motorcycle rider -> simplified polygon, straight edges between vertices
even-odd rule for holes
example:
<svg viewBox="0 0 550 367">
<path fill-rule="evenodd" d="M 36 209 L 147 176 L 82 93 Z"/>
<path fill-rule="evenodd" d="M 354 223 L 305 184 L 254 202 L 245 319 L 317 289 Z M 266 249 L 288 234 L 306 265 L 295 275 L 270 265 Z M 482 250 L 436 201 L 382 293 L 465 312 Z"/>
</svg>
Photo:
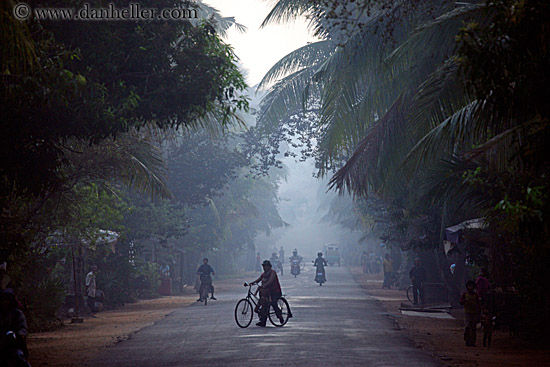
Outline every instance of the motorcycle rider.
<svg viewBox="0 0 550 367">
<path fill-rule="evenodd" d="M 281 311 L 278 306 L 277 302 L 282 295 L 282 291 L 276 272 L 272 269 L 272 265 L 269 260 L 265 260 L 262 265 L 264 271 L 260 276 L 260 277 L 250 284 L 253 285 L 257 284 L 261 281 L 262 285 L 258 288 L 260 292 L 260 320 L 256 325 L 261 327 L 265 327 L 269 311 L 269 303 L 273 308 L 276 315 L 281 323 L 285 323 Z"/>
<path fill-rule="evenodd" d="M 328 264 L 324 258 L 322 256 L 322 252 L 318 252 L 318 256 L 315 260 L 314 263 L 315 268 L 316 266 L 316 276 L 314 280 L 317 280 L 317 273 L 322 272 L 323 281 L 326 282 L 326 275 L 324 266 L 327 266 Z"/>
<path fill-rule="evenodd" d="M 299 263 L 303 260 L 302 256 L 299 256 L 298 253 L 297 249 L 294 249 L 293 252 L 293 256 L 289 258 L 290 260 L 291 269 L 291 273 L 294 274 L 292 271 L 292 270 L 295 265 L 296 269 L 296 274 L 300 274 L 300 267 Z"/>
<path fill-rule="evenodd" d="M 201 283 L 198 297 L 202 297 L 202 293 L 203 287 L 207 287 L 211 291 L 212 295 L 209 299 L 217 300 L 214 296 L 214 288 L 212 284 L 212 279 L 210 274 L 215 275 L 214 269 L 208 264 L 208 258 L 204 258 L 203 263 L 198 269 L 196 274 L 200 277 L 200 281 Z M 196 301 L 204 301 L 200 298 Z"/>
</svg>

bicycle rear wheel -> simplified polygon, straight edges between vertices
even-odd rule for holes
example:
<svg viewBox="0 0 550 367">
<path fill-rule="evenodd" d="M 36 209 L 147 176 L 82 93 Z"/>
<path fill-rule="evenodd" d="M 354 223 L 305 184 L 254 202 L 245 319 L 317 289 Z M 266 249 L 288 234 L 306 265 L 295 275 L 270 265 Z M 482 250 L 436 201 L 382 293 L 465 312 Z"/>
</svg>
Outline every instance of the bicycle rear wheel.
<svg viewBox="0 0 550 367">
<path fill-rule="evenodd" d="M 202 288 L 201 297 L 203 300 L 206 307 L 207 303 L 207 302 L 209 290 L 209 286 L 203 286 Z"/>
<path fill-rule="evenodd" d="M 290 311 L 289 313 L 290 308 L 288 303 L 286 299 L 282 297 L 280 297 L 277 303 L 278 306 L 281 311 L 283 319 L 283 322 L 281 323 L 276 314 L 274 309 L 270 306 L 269 314 L 268 316 L 270 321 L 273 325 L 277 327 L 281 327 L 285 325 L 288 321 L 290 315 Z"/>
<path fill-rule="evenodd" d="M 252 321 L 254 312 L 252 305 L 248 299 L 241 299 L 237 304 L 235 308 L 235 320 L 238 326 L 242 328 L 248 327 Z"/>
</svg>

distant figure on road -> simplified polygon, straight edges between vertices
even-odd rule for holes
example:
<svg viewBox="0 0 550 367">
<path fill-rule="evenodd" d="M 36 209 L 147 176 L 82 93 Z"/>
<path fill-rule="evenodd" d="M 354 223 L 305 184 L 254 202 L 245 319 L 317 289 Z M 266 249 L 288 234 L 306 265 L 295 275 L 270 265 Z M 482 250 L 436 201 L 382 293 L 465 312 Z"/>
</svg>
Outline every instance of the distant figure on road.
<svg viewBox="0 0 550 367">
<path fill-rule="evenodd" d="M 476 329 L 479 318 L 480 306 L 479 298 L 475 290 L 475 281 L 469 280 L 466 284 L 467 291 L 461 295 L 460 304 L 464 305 L 465 324 L 464 339 L 467 346 L 471 346 L 475 347 L 476 339 L 477 334 Z"/>
<path fill-rule="evenodd" d="M 361 257 L 361 264 L 363 271 L 364 274 L 367 274 L 368 272 L 368 255 L 366 251 L 363 251 Z"/>
<path fill-rule="evenodd" d="M 261 259 L 260 254 L 258 251 L 256 258 L 256 264 L 255 266 L 256 272 L 261 272 L 262 270 L 261 263 Z"/>
<path fill-rule="evenodd" d="M 85 282 L 87 298 L 87 304 L 91 312 L 96 312 L 95 306 L 96 288 L 97 290 L 96 281 L 96 274 L 98 269 L 96 265 L 91 265 L 91 271 L 87 274 Z"/>
<path fill-rule="evenodd" d="M 285 250 L 284 252 L 283 246 L 281 246 L 279 252 L 279 258 L 282 264 L 284 264 Z"/>
<path fill-rule="evenodd" d="M 414 266 L 409 273 L 413 288 L 414 305 L 418 305 L 418 294 L 420 297 L 420 303 L 424 305 L 424 284 L 427 277 L 425 268 L 421 266 L 420 262 L 420 258 L 415 258 L 414 262 Z"/>
<path fill-rule="evenodd" d="M 318 257 L 315 259 L 314 264 L 315 268 L 316 266 L 316 275 L 314 279 L 314 280 L 317 279 L 317 275 L 320 271 L 322 274 L 322 278 L 325 283 L 326 281 L 326 273 L 325 268 L 328 264 L 326 260 L 322 257 L 322 252 L 318 252 Z"/>
<path fill-rule="evenodd" d="M 282 313 L 277 304 L 278 300 L 282 295 L 282 291 L 276 272 L 272 269 L 272 265 L 269 260 L 265 260 L 262 264 L 264 272 L 260 275 L 261 276 L 250 284 L 254 285 L 257 284 L 261 281 L 261 286 L 259 286 L 260 296 L 260 320 L 256 325 L 261 327 L 265 327 L 269 311 L 269 304 L 273 308 L 280 322 L 284 324 Z"/>
<path fill-rule="evenodd" d="M 383 284 L 383 288 L 391 289 L 391 282 L 393 271 L 393 262 L 390 258 L 390 255 L 386 252 L 385 257 L 383 264 L 384 278 Z"/>
<path fill-rule="evenodd" d="M 210 299 L 217 300 L 214 296 L 214 288 L 212 282 L 211 274 L 215 275 L 214 269 L 208 264 L 208 258 L 203 258 L 203 264 L 197 269 L 197 274 L 200 278 L 201 283 L 199 293 L 199 297 L 202 297 L 202 293 L 203 287 L 208 287 L 209 293 L 213 293 Z M 205 301 L 201 298 L 200 298 L 196 301 Z"/>
<path fill-rule="evenodd" d="M 276 253 L 277 252 L 273 252 L 269 260 L 271 262 L 272 266 L 276 264 L 278 260 L 278 257 Z"/>
</svg>

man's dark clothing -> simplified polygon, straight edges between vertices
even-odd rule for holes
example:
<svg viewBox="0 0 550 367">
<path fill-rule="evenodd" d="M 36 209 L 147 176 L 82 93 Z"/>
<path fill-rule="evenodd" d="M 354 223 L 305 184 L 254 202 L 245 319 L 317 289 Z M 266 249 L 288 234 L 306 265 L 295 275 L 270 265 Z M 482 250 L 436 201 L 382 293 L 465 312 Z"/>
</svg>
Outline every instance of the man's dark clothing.
<svg viewBox="0 0 550 367">
<path fill-rule="evenodd" d="M 96 303 L 96 299 L 95 297 L 87 296 L 87 305 L 89 308 L 91 312 L 96 312 L 95 303 Z"/>
<path fill-rule="evenodd" d="M 260 291 L 260 302 L 261 306 L 260 313 L 260 324 L 265 326 L 269 312 L 269 304 L 273 308 L 275 312 L 277 317 L 281 317 L 282 315 L 281 311 L 278 306 L 277 303 L 282 294 L 280 284 L 276 272 L 270 269 L 269 271 L 262 273 L 261 277 L 262 281 L 262 288 Z M 274 275 L 273 281 L 270 279 Z"/>
<path fill-rule="evenodd" d="M 317 257 L 315 260 L 314 265 L 316 268 L 315 281 L 317 274 L 317 272 L 320 270 L 322 272 L 323 280 L 326 281 L 326 274 L 324 266 L 326 266 L 328 265 L 325 259 L 321 257 Z"/>
<path fill-rule="evenodd" d="M 208 264 L 202 264 L 199 268 L 197 272 L 198 275 L 204 276 L 202 275 L 210 276 L 211 273 L 214 273 L 214 271 L 212 267 Z"/>
<path fill-rule="evenodd" d="M 424 302 L 424 291 L 423 286 L 426 279 L 426 269 L 421 266 L 414 266 L 409 273 L 413 288 L 414 304 L 418 304 L 418 295 L 420 295 L 420 301 L 422 305 Z"/>
<path fill-rule="evenodd" d="M 208 287 L 208 291 L 213 293 L 213 290 L 211 274 L 215 272 L 214 271 L 212 267 L 208 264 L 202 264 L 197 271 L 197 273 L 200 277 L 201 284 L 199 292 L 200 297 L 202 297 L 203 291 L 202 293 L 203 287 L 207 286 Z"/>
</svg>

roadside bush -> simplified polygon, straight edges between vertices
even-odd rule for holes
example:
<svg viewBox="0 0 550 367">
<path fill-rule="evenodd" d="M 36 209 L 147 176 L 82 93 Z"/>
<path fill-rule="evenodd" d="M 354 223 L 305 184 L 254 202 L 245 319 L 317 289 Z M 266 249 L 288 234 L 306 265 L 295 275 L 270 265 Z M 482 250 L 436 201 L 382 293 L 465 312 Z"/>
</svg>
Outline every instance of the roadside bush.
<svg viewBox="0 0 550 367">
<path fill-rule="evenodd" d="M 160 284 L 160 267 L 157 263 L 147 262 L 137 267 L 136 291 L 139 298 L 145 299 L 154 298 L 158 296 L 157 290 Z"/>
<path fill-rule="evenodd" d="M 62 279 L 48 277 L 36 283 L 25 283 L 24 287 L 19 291 L 26 308 L 25 312 L 30 330 L 35 331 L 45 330 L 56 324 L 57 318 L 56 314 L 62 304 L 65 297 L 65 287 Z"/>
</svg>

